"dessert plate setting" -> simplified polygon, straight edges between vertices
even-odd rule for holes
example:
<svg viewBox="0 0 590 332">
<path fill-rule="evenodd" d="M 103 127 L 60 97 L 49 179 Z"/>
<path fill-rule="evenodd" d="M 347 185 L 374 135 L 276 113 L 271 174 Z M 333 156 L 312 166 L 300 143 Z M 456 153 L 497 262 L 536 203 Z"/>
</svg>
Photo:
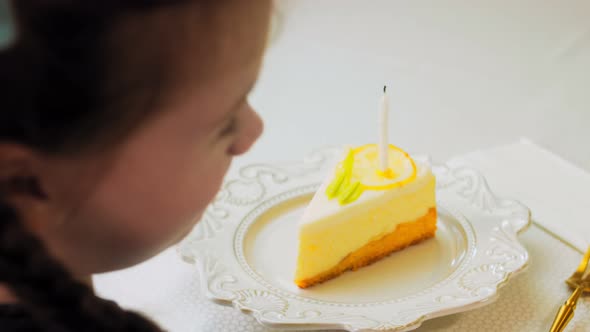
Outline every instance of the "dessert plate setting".
<svg viewBox="0 0 590 332">
<path fill-rule="evenodd" d="M 498 294 L 498 289 L 526 267 L 529 255 L 518 239 L 518 234 L 530 225 L 530 211 L 517 201 L 499 198 L 492 192 L 481 174 L 472 169 L 432 163 L 428 158 L 417 156 L 412 158 L 430 164 L 437 181 L 436 191 L 438 219 L 436 237 L 395 253 L 369 266 L 307 289 L 300 289 L 293 283 L 297 257 L 297 223 L 310 199 L 341 156 L 341 146 L 314 151 L 301 162 L 277 164 L 251 164 L 240 169 L 237 178 L 228 180 L 193 231 L 176 248 L 184 261 L 194 265 L 199 273 L 201 291 L 212 301 L 232 306 L 254 316 L 260 323 L 273 328 L 300 330 L 340 329 L 350 331 L 411 331 L 428 319 L 473 309 L 492 302 Z"/>
</svg>

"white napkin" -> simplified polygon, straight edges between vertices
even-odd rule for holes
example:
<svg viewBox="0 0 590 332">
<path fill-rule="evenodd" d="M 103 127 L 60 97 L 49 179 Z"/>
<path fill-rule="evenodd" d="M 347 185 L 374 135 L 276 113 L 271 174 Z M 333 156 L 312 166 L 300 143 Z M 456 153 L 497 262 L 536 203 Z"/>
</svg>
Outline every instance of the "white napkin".
<svg viewBox="0 0 590 332">
<path fill-rule="evenodd" d="M 528 139 L 523 138 L 519 142 L 491 149 L 477 151 L 451 159 L 448 164 L 469 166 L 480 170 L 486 178 L 491 188 L 501 197 L 514 198 L 531 208 L 533 221 L 572 245 L 581 251 L 586 251 L 590 243 L 590 174 L 549 151 L 537 145 Z"/>
</svg>

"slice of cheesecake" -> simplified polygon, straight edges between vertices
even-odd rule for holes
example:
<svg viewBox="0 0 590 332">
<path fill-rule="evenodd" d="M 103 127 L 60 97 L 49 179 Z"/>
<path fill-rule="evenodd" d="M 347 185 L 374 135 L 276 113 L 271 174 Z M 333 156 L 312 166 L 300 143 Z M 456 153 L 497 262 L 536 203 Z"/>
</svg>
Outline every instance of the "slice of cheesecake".
<svg viewBox="0 0 590 332">
<path fill-rule="evenodd" d="M 297 266 L 295 276 L 295 283 L 301 288 L 306 288 L 336 277 L 348 270 L 355 270 L 372 263 L 396 251 L 434 236 L 436 227 L 435 178 L 427 165 L 417 164 L 404 152 L 394 146 L 390 146 L 388 159 L 389 169 L 385 172 L 379 170 L 378 149 L 377 145 L 366 145 L 346 151 L 345 156 L 315 194 L 299 223 L 299 249 Z"/>
</svg>

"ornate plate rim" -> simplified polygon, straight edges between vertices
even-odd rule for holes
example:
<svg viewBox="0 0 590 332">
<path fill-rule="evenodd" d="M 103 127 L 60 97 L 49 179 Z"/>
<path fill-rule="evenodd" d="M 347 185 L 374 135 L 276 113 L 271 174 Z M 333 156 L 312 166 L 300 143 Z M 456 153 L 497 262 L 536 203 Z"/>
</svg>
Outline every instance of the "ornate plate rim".
<svg viewBox="0 0 590 332">
<path fill-rule="evenodd" d="M 474 248 L 468 248 L 471 256 L 446 279 L 447 284 L 436 283 L 432 292 L 420 292 L 406 298 L 354 305 L 311 300 L 289 294 L 256 279 L 244 266 L 243 257 L 235 246 L 240 243 L 239 232 L 248 230 L 247 221 L 254 222 L 259 215 L 276 204 L 307 194 L 317 186 L 338 155 L 340 147 L 327 147 L 313 152 L 301 162 L 278 164 L 251 164 L 240 168 L 238 177 L 226 181 L 219 193 L 191 234 L 177 245 L 177 252 L 184 261 L 195 265 L 199 273 L 202 292 L 211 300 L 224 305 L 230 305 L 252 315 L 262 324 L 272 328 L 294 328 L 302 330 L 337 329 L 352 331 L 407 331 L 418 328 L 424 320 L 476 308 L 495 300 L 499 288 L 505 285 L 513 275 L 528 267 L 528 253 L 516 236 L 531 225 L 530 210 L 517 201 L 499 198 L 492 191 L 483 176 L 474 169 L 432 163 L 428 157 L 414 157 L 430 164 L 437 178 L 437 203 L 471 226 L 474 236 L 489 233 L 485 241 L 473 241 Z M 411 308 L 381 317 L 376 314 L 362 312 L 364 308 L 390 306 L 403 302 Z M 484 223 L 473 225 L 465 215 L 480 219 L 491 219 Z M 230 253 L 219 250 L 211 251 L 213 246 L 232 249 Z"/>
</svg>

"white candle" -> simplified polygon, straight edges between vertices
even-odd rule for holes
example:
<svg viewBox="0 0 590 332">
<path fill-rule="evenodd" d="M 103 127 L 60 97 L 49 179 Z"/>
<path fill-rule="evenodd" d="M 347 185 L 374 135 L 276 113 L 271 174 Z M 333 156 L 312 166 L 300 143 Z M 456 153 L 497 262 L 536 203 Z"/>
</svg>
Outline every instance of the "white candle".
<svg viewBox="0 0 590 332">
<path fill-rule="evenodd" d="M 386 91 L 386 87 L 385 85 L 383 91 L 383 95 L 381 98 L 379 108 L 379 126 L 380 130 L 379 135 L 379 152 L 380 170 L 385 173 L 389 169 L 388 162 L 389 151 L 388 144 L 388 124 L 389 102 L 388 97 Z"/>
</svg>

